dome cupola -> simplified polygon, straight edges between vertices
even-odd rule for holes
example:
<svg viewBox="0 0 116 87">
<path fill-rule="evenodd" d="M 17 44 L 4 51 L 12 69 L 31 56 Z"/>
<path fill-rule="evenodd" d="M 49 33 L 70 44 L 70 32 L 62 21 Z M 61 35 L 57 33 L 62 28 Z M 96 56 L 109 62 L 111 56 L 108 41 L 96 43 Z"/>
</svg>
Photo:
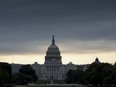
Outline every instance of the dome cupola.
<svg viewBox="0 0 116 87">
<path fill-rule="evenodd" d="M 47 63 L 51 61 L 52 63 L 53 61 L 54 59 L 54 62 L 61 63 L 61 59 L 60 52 L 58 46 L 56 46 L 54 36 L 53 36 L 51 45 L 48 47 L 45 58 L 45 63 Z"/>
<path fill-rule="evenodd" d="M 48 48 L 48 49 L 46 53 L 46 56 L 57 57 L 55 56 L 60 56 L 60 52 L 58 47 L 56 46 L 54 37 L 54 35 L 52 39 L 52 43 Z"/>
</svg>

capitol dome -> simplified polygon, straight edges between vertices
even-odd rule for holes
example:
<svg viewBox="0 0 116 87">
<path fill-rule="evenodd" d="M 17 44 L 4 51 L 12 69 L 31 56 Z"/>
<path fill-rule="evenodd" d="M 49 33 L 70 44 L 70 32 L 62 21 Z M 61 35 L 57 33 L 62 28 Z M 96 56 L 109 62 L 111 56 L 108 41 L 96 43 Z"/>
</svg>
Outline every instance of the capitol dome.
<svg viewBox="0 0 116 87">
<path fill-rule="evenodd" d="M 47 53 L 46 51 L 46 56 L 55 57 L 60 56 L 60 52 L 58 46 L 56 46 L 54 37 L 53 35 L 52 43 L 48 48 Z"/>
</svg>

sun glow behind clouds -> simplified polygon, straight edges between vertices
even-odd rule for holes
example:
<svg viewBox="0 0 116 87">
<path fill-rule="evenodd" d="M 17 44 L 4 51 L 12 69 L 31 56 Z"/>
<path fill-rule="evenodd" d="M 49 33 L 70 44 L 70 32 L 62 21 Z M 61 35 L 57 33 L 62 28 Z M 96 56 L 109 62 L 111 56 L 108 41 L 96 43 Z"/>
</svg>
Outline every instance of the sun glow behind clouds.
<svg viewBox="0 0 116 87">
<path fill-rule="evenodd" d="M 116 62 L 116 54 L 115 56 L 116 52 L 104 52 L 100 53 L 92 53 L 80 54 L 76 53 L 78 54 L 70 53 L 61 55 L 63 56 L 63 63 L 66 63 L 71 61 L 75 64 L 89 64 L 93 62 L 94 60 L 95 62 L 95 58 L 98 57 L 101 62 L 105 62 L 112 63 L 112 64 Z"/>
<path fill-rule="evenodd" d="M 62 62 L 63 64 L 67 64 L 67 63 L 71 62 L 75 64 L 88 64 L 92 63 L 95 59 L 97 56 L 101 62 L 106 62 L 114 64 L 116 60 L 116 55 L 115 57 L 116 52 L 103 52 L 105 53 L 101 52 L 103 53 L 94 53 L 90 54 L 92 53 L 82 54 L 80 54 L 76 53 L 78 54 L 72 53 L 61 53 L 62 58 Z M 15 63 L 24 64 L 33 64 L 34 62 L 38 62 L 39 64 L 43 64 L 45 60 L 45 54 L 40 54 L 42 55 L 35 54 L 37 55 L 8 55 L 0 56 L 0 61 L 3 62 Z"/>
<path fill-rule="evenodd" d="M 5 56 L 0 56 L 0 61 L 5 62 L 13 63 L 26 64 L 34 64 L 32 63 L 37 62 L 41 64 L 44 62 L 44 56 L 42 55 L 6 55 L 8 56 L 3 55 Z"/>
</svg>

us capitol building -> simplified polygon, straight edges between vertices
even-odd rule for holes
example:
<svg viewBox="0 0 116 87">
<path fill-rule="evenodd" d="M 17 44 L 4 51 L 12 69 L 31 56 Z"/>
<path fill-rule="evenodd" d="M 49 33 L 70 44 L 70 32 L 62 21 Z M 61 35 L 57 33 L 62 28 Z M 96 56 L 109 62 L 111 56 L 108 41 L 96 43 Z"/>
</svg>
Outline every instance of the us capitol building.
<svg viewBox="0 0 116 87">
<path fill-rule="evenodd" d="M 77 69 L 77 65 L 75 65 L 70 62 L 70 63 L 66 65 L 62 64 L 62 57 L 60 53 L 60 51 L 58 47 L 55 43 L 55 41 L 54 36 L 53 36 L 51 45 L 49 46 L 46 53 L 45 60 L 44 64 L 41 65 L 36 62 L 33 64 L 32 65 L 32 66 L 35 70 L 39 80 L 48 80 L 52 78 L 52 79 L 57 80 L 64 80 L 66 78 L 66 74 L 70 69 L 75 70 Z"/>
<path fill-rule="evenodd" d="M 90 65 L 76 65 L 71 62 L 70 62 L 67 64 L 62 64 L 62 57 L 60 53 L 60 51 L 58 47 L 55 43 L 55 41 L 54 36 L 53 36 L 51 45 L 49 46 L 46 53 L 45 60 L 44 64 L 39 64 L 36 62 L 30 66 L 35 70 L 38 77 L 38 80 L 50 80 L 52 78 L 54 80 L 65 80 L 67 72 L 71 69 L 72 70 L 81 70 L 85 71 L 88 67 Z M 20 64 L 11 64 L 12 68 L 12 72 L 15 73 L 17 73 L 20 68 L 22 65 Z M 96 63 L 97 61 L 97 63 L 99 62 L 98 58 L 95 62 Z"/>
</svg>

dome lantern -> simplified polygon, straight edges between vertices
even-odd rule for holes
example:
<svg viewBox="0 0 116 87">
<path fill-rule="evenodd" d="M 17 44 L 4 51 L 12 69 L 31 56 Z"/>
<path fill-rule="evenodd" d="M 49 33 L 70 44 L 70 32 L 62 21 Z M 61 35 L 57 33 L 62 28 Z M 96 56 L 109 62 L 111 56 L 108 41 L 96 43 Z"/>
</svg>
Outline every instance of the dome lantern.
<svg viewBox="0 0 116 87">
<path fill-rule="evenodd" d="M 52 45 L 56 45 L 55 44 L 54 34 L 52 40 Z"/>
</svg>

